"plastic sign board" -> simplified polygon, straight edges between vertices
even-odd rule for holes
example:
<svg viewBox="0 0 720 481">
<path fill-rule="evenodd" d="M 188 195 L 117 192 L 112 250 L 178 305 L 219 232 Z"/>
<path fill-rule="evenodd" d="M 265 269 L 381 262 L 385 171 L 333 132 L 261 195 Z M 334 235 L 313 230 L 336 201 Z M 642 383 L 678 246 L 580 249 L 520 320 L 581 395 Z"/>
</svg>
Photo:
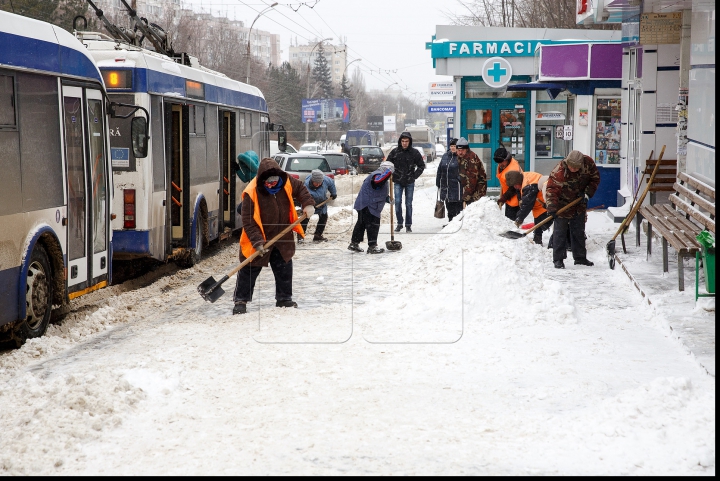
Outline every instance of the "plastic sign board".
<svg viewBox="0 0 720 481">
<path fill-rule="evenodd" d="M 447 113 L 456 112 L 456 108 L 455 105 L 449 106 L 435 106 L 429 105 L 428 108 L 428 112 L 431 113 L 440 113 L 444 112 Z"/>
<path fill-rule="evenodd" d="M 572 140 L 573 138 L 573 126 L 571 125 L 564 125 L 563 138 L 565 140 Z"/>
<path fill-rule="evenodd" d="M 507 57 L 534 56 L 536 48 L 542 44 L 547 44 L 560 43 L 550 40 L 507 40 L 505 41 L 453 41 L 433 42 L 431 45 L 431 55 L 433 59 L 444 58 L 457 58 L 488 57 L 500 55 Z"/>
<path fill-rule="evenodd" d="M 303 123 L 311 123 L 324 121 L 337 120 L 346 123 L 350 121 L 350 112 L 348 99 L 302 99 L 302 103 L 301 110 Z"/>
<path fill-rule="evenodd" d="M 455 82 L 434 82 L 429 84 L 429 95 L 430 99 L 453 98 L 455 94 L 456 86 Z"/>
<path fill-rule="evenodd" d="M 395 132 L 396 130 L 396 116 L 392 115 L 393 116 L 384 116 L 384 121 L 383 130 L 386 132 L 390 131 L 391 132 Z"/>
<path fill-rule="evenodd" d="M 505 59 L 501 57 L 493 57 L 486 60 L 482 69 L 482 76 L 485 83 L 492 88 L 500 88 L 506 86 L 509 82 L 512 76 L 512 68 L 509 62 Z"/>
</svg>

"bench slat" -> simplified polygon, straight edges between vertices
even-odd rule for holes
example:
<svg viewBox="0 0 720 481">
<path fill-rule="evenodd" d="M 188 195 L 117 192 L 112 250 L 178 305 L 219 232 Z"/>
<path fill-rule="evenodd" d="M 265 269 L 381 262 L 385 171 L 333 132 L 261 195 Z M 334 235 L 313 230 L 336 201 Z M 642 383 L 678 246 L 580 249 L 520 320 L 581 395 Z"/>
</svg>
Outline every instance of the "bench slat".
<svg viewBox="0 0 720 481">
<path fill-rule="evenodd" d="M 646 220 L 656 228 L 660 233 L 672 246 L 677 251 L 684 251 L 693 252 L 699 248 L 698 244 L 687 232 L 687 226 L 677 223 L 679 214 L 673 209 L 668 210 L 664 208 L 665 204 L 650 206 L 646 206 L 641 209 L 641 213 Z M 696 230 L 699 233 L 701 229 L 695 226 L 692 230 Z M 682 216 L 680 219 L 685 220 Z"/>
<path fill-rule="evenodd" d="M 687 219 L 682 212 L 672 209 L 665 203 L 664 209 L 667 213 L 667 223 L 672 229 L 676 236 L 682 239 L 683 243 L 693 252 L 700 247 L 695 237 L 702 231 L 702 227 L 695 224 Z"/>
<path fill-rule="evenodd" d="M 690 190 L 685 186 L 676 182 L 674 185 L 675 190 L 686 197 L 692 202 L 693 202 L 707 211 L 713 216 L 715 216 L 715 205 Z"/>
<path fill-rule="evenodd" d="M 676 217 L 683 225 L 685 230 L 692 232 L 696 231 L 699 232 L 702 230 L 702 226 L 698 225 L 693 221 L 688 219 L 683 212 L 678 211 L 668 204 L 662 204 L 663 210 L 669 214 L 666 215 L 672 215 Z"/>
<path fill-rule="evenodd" d="M 666 184 L 656 185 L 652 184 L 649 190 L 651 192 L 665 191 L 666 192 L 674 192 L 674 187 Z"/>
<path fill-rule="evenodd" d="M 660 165 L 677 165 L 677 159 L 662 159 L 664 160 L 660 160 Z M 655 159 L 656 160 L 646 160 L 646 165 L 649 165 L 654 166 L 659 161 Z"/>
<path fill-rule="evenodd" d="M 695 178 L 689 176 L 683 172 L 679 172 L 678 177 L 681 181 L 685 182 L 691 186 L 695 189 L 699 190 L 705 194 L 715 199 L 715 188 Z"/>
<path fill-rule="evenodd" d="M 653 184 L 673 184 L 676 182 L 677 178 L 674 176 L 663 177 L 659 176 L 655 175 L 657 176 L 653 179 Z M 649 179 L 645 179 L 646 183 L 649 182 Z"/>
<path fill-rule="evenodd" d="M 671 194 L 670 197 L 671 202 L 677 206 L 681 210 L 688 214 L 701 224 L 707 228 L 711 232 L 715 233 L 715 224 L 714 220 L 694 208 L 688 203 L 675 194 Z"/>
<path fill-rule="evenodd" d="M 658 168 L 657 173 L 657 175 L 672 175 L 675 179 L 676 175 L 676 169 L 668 169 Z M 654 168 L 650 167 L 646 167 L 645 171 L 643 172 L 646 174 L 652 174 Z"/>
</svg>

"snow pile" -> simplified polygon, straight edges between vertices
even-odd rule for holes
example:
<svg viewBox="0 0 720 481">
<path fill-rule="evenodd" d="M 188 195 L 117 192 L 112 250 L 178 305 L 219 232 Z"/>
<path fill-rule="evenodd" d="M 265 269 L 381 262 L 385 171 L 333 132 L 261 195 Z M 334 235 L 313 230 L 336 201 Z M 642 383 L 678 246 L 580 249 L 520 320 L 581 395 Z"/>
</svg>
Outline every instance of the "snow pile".
<svg viewBox="0 0 720 481">
<path fill-rule="evenodd" d="M 437 332 L 449 329 L 458 335 L 462 330 L 461 319 L 488 327 L 507 329 L 539 323 L 572 324 L 577 323 L 573 296 L 564 291 L 561 284 L 546 277 L 545 266 L 552 265 L 548 260 L 549 251 L 530 242 L 528 238 L 513 240 L 497 235 L 515 226 L 504 216 L 492 200 L 484 198 L 466 208 L 462 219 L 457 218 L 447 225 L 439 235 L 433 236 L 403 257 L 390 275 L 385 274 L 369 282 L 381 286 L 379 291 L 389 293 L 388 297 L 378 304 L 367 326 L 372 331 L 377 331 L 380 324 L 408 338 L 438 341 Z M 417 336 L 408 334 L 408 328 L 417 331 Z M 421 331 L 429 332 L 429 337 L 421 335 Z"/>
</svg>

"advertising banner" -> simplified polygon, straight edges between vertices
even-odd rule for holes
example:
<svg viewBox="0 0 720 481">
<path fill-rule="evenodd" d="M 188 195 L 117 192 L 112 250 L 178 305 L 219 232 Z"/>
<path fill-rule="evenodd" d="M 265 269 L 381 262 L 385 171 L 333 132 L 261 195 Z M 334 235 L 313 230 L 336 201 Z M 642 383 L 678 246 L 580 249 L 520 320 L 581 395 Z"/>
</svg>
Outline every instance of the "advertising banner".
<svg viewBox="0 0 720 481">
<path fill-rule="evenodd" d="M 350 121 L 349 103 L 348 99 L 302 99 L 302 119 L 303 123 L 337 120 L 346 123 Z"/>
<path fill-rule="evenodd" d="M 429 84 L 429 99 L 453 98 L 455 94 L 455 89 L 456 85 L 455 82 L 434 82 Z"/>
<path fill-rule="evenodd" d="M 396 118 L 395 114 L 390 116 L 384 116 L 384 124 L 383 131 L 388 132 L 395 132 L 396 130 Z"/>
<path fill-rule="evenodd" d="M 373 131 L 383 131 L 383 116 L 367 116 L 367 129 Z"/>
</svg>

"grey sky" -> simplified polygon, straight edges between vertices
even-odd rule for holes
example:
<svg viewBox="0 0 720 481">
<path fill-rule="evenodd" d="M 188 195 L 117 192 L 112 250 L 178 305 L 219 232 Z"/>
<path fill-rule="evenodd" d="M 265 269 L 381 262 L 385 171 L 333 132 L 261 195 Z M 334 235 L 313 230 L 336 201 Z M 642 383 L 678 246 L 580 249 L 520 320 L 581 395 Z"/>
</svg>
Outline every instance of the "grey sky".
<svg viewBox="0 0 720 481">
<path fill-rule="evenodd" d="M 357 67 L 364 73 L 367 89 L 390 89 L 406 88 L 405 95 L 418 94 L 417 98 L 427 99 L 428 83 L 436 81 L 449 81 L 451 77 L 435 75 L 429 50 L 425 50 L 425 42 L 431 41 L 437 24 L 448 24 L 449 20 L 440 10 L 448 8 L 453 4 L 439 0 L 309 0 L 299 1 L 279 0 L 278 5 L 264 14 L 256 21 L 254 28 L 280 34 L 283 52 L 283 60 L 287 60 L 291 37 L 301 44 L 316 38 L 333 37 L 333 43 L 337 43 L 340 36 L 347 37 L 348 50 L 348 62 L 358 58 L 363 60 L 348 66 L 348 77 Z M 196 8 L 201 6 L 204 11 L 227 12 L 228 17 L 245 21 L 248 26 L 262 10 L 274 2 L 268 0 L 191 0 Z"/>
</svg>

